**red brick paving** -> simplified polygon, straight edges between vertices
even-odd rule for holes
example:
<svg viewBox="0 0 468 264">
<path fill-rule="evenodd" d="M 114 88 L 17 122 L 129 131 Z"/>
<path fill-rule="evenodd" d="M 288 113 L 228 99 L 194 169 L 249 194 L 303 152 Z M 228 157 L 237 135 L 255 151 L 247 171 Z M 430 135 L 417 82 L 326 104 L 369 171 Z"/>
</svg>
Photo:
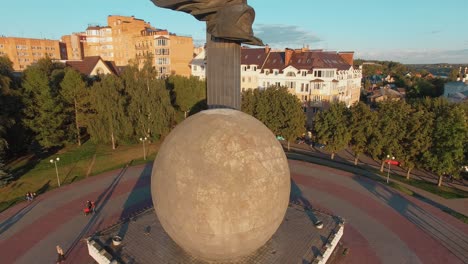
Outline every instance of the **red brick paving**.
<svg viewBox="0 0 468 264">
<path fill-rule="evenodd" d="M 301 174 L 292 174 L 292 178 L 298 183 L 312 189 L 317 189 L 334 195 L 351 203 L 377 220 L 398 236 L 425 263 L 460 263 L 460 260 L 438 242 L 391 208 L 383 205 L 370 197 L 351 189 L 328 182 L 325 177 L 319 180 Z M 30 225 L 23 228 L 12 237 L 0 243 L 1 263 L 12 263 L 30 248 L 35 245 L 50 232 L 80 214 L 84 200 L 80 198 L 69 202 L 62 206 L 39 218 Z M 365 237 L 356 230 L 351 224 L 347 224 L 342 241 L 345 247 L 349 247 L 349 254 L 343 259 L 342 263 L 380 263 L 380 260 Z M 411 197 L 404 196 L 408 201 L 457 228 L 462 232 L 467 232 L 468 226 L 432 206 Z M 47 198 L 59 192 L 65 192 L 72 188 L 85 188 L 88 184 L 92 184 L 98 180 L 115 175 L 115 170 L 98 177 L 93 177 L 52 191 L 38 197 L 39 201 Z M 137 178 L 127 181 L 122 180 L 109 198 L 111 200 L 118 196 L 148 185 L 149 181 L 142 181 L 136 184 Z M 68 263 L 82 263 L 90 260 L 84 243 L 79 243 L 69 254 Z M 327 167 L 296 161 L 290 161 L 291 164 L 298 164 L 312 167 L 346 177 L 354 177 L 353 173 L 346 172 Z M 123 213 L 119 212 L 106 218 L 97 226 L 93 226 L 90 232 L 116 222 Z M 0 214 L 0 222 L 14 215 L 26 205 L 20 204 Z M 135 205 L 129 211 L 136 210 L 151 203 L 151 199 Z M 97 197 L 102 193 L 94 192 L 86 197 Z M 400 195 L 394 191 L 394 195 Z"/>
<path fill-rule="evenodd" d="M 383 205 L 365 195 L 345 187 L 330 183 L 326 181 L 321 181 L 299 174 L 291 174 L 292 178 L 299 184 L 333 194 L 338 197 L 351 203 L 384 225 L 406 243 L 409 248 L 425 263 L 461 263 L 461 261 L 448 250 L 426 233 L 402 216 L 390 208 Z"/>
<path fill-rule="evenodd" d="M 79 198 L 74 200 L 73 200 L 62 206 L 53 210 L 36 220 L 31 224 L 15 234 L 8 239 L 0 242 L 0 246 L 2 253 L 2 263 L 12 263 L 38 242 L 49 233 L 58 228 L 73 218 L 80 215 L 84 206 L 85 198 Z M 133 189 L 145 186 L 149 183 L 145 182 L 136 183 L 137 179 L 123 182 L 117 185 L 113 192 L 108 198 L 109 200 L 120 195 L 127 193 Z M 88 197 L 97 199 L 102 192 L 98 191 L 86 196 Z M 101 206 L 98 202 L 97 207 Z M 66 191 L 63 188 L 62 191 Z M 43 196 L 41 199 L 45 199 Z"/>
<path fill-rule="evenodd" d="M 350 224 L 346 224 L 343 235 L 341 240 L 344 248 L 348 248 L 348 252 L 346 256 L 340 261 L 340 264 L 359 264 L 368 263 L 377 264 L 381 263 L 381 261 L 370 246 L 367 240 Z M 341 251 L 336 253 L 341 254 Z"/>
</svg>

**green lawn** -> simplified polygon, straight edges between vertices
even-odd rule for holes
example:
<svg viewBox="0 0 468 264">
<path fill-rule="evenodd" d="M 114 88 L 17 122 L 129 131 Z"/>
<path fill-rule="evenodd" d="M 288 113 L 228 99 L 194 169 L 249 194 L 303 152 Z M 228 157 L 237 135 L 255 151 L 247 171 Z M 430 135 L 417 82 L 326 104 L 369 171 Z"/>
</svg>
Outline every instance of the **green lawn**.
<svg viewBox="0 0 468 264">
<path fill-rule="evenodd" d="M 20 201 L 23 201 L 26 192 L 34 192 L 41 194 L 58 186 L 55 168 L 53 163 L 50 163 L 50 159 L 61 158 L 57 164 L 61 185 L 66 185 L 84 178 L 122 167 L 132 161 L 132 165 L 144 163 L 143 156 L 143 149 L 141 144 L 131 145 L 120 145 L 115 151 L 108 145 L 98 145 L 88 141 L 80 147 L 76 146 L 70 146 L 62 149 L 55 154 L 39 158 L 33 155 L 22 157 L 7 164 L 7 168 L 17 177 L 17 180 L 0 189 L 0 212 Z M 159 146 L 159 142 L 147 145 L 147 161 L 154 160 Z"/>
</svg>

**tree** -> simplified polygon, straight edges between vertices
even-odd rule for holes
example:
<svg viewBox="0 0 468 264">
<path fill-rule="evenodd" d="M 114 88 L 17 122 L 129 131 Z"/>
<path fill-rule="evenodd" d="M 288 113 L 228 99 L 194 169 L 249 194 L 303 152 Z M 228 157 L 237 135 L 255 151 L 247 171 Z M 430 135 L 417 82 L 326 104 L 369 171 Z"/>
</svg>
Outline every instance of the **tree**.
<svg viewBox="0 0 468 264">
<path fill-rule="evenodd" d="M 249 89 L 242 92 L 242 96 L 241 107 L 242 111 L 250 115 L 254 116 L 256 104 L 256 100 L 259 96 L 258 94 L 259 90 L 258 89 L 252 90 L 254 89 Z"/>
<path fill-rule="evenodd" d="M 424 79 L 418 78 L 417 78 L 413 85 L 408 89 L 407 93 L 407 97 L 412 99 L 417 98 L 432 97 L 436 97 L 438 93 L 435 86 L 430 82 Z"/>
<path fill-rule="evenodd" d="M 383 172 L 385 161 L 387 155 L 394 156 L 399 159 L 402 149 L 401 142 L 406 132 L 406 118 L 411 108 L 403 101 L 385 101 L 378 104 L 378 118 L 369 143 L 368 150 L 374 160 L 381 159 L 381 166 L 380 171 Z"/>
<path fill-rule="evenodd" d="M 354 164 L 357 165 L 358 160 L 359 156 L 367 150 L 367 147 L 375 125 L 377 120 L 377 116 L 376 113 L 371 111 L 370 107 L 362 102 L 358 102 L 358 103 L 352 106 L 351 108 L 349 129 L 351 134 L 350 146 L 355 154 Z"/>
<path fill-rule="evenodd" d="M 13 64 L 6 56 L 0 56 L 0 153 L 0 159 L 6 159 L 6 156 L 13 155 L 23 150 L 29 143 L 26 130 L 22 124 L 22 112 L 23 106 L 21 92 L 19 88 L 19 83 L 18 78 L 15 77 L 13 73 Z"/>
<path fill-rule="evenodd" d="M 422 155 L 425 162 L 425 167 L 431 170 L 439 176 L 438 184 L 439 188 L 442 184 L 442 179 L 445 174 L 451 174 L 458 175 L 460 168 L 466 160 L 464 160 L 465 157 L 464 148 L 468 139 L 468 131 L 466 115 L 461 106 L 457 105 L 450 105 L 440 100 L 434 100 L 433 108 L 435 117 L 432 133 L 432 143 L 428 150 Z"/>
<path fill-rule="evenodd" d="M 411 171 L 417 164 L 421 164 L 423 155 L 428 149 L 431 146 L 432 142 L 431 134 L 434 115 L 419 105 L 415 105 L 408 116 L 408 119 L 406 123 L 406 132 L 401 142 L 402 148 L 402 152 L 399 158 L 403 163 L 403 166 L 407 168 L 406 179 L 410 180 L 410 175 Z"/>
<path fill-rule="evenodd" d="M 112 143 L 112 149 L 116 149 L 117 141 L 127 139 L 131 137 L 133 131 L 131 123 L 128 118 L 125 109 L 128 99 L 124 93 L 124 86 L 122 81 L 120 78 L 113 75 L 102 76 L 101 81 L 95 82 L 92 87 L 90 93 L 91 96 L 92 110 L 88 113 L 89 117 L 94 122 L 89 122 L 89 131 L 93 141 L 97 142 Z"/>
<path fill-rule="evenodd" d="M 335 159 L 334 158 L 335 153 L 347 147 L 351 138 L 351 134 L 349 128 L 350 118 L 350 114 L 349 110 L 344 103 L 340 102 L 331 104 L 330 109 L 317 113 L 314 120 L 314 130 L 319 142 L 325 144 L 326 144 L 325 149 L 331 152 L 331 159 Z"/>
<path fill-rule="evenodd" d="M 297 97 L 289 93 L 285 87 L 271 87 L 264 90 L 254 90 L 256 91 L 249 90 L 242 93 L 242 101 L 243 111 L 252 115 L 266 125 L 274 134 L 283 136 L 288 142 L 288 151 L 290 148 L 290 142 L 294 140 L 304 132 L 306 119 L 300 103 Z"/>
<path fill-rule="evenodd" d="M 63 75 L 63 65 L 53 62 L 48 58 L 44 58 L 27 68 L 24 73 L 24 79 L 23 84 L 24 92 L 24 102 L 26 106 L 24 110 L 25 117 L 24 122 L 27 127 L 33 131 L 35 140 L 44 148 L 49 148 L 62 145 L 66 138 L 66 129 L 68 121 L 64 112 L 64 104 L 59 91 L 59 84 Z"/>
<path fill-rule="evenodd" d="M 459 70 L 457 69 L 452 69 L 449 73 L 448 78 L 446 78 L 450 81 L 457 81 L 457 79 L 459 76 Z"/>
<path fill-rule="evenodd" d="M 75 131 L 77 138 L 77 142 L 80 147 L 81 145 L 81 127 L 83 127 L 83 118 L 82 118 L 84 111 L 84 103 L 87 97 L 86 83 L 84 81 L 80 73 L 73 69 L 67 68 L 63 79 L 60 85 L 62 89 L 61 94 L 67 103 L 72 106 L 73 110 L 73 118 L 75 125 Z"/>
<path fill-rule="evenodd" d="M 184 117 L 186 118 L 189 111 L 196 105 L 200 102 L 206 99 L 206 82 L 200 80 L 193 76 L 189 78 L 181 76 L 173 75 L 168 78 L 168 83 L 171 88 L 175 100 L 175 104 L 180 110 L 184 112 Z"/>
<path fill-rule="evenodd" d="M 140 70 L 135 63 L 128 66 L 123 75 L 124 86 L 125 92 L 128 97 L 127 111 L 129 119 L 133 127 L 134 139 L 143 136 L 158 138 L 162 135 L 168 133 L 174 119 L 174 110 L 171 104 L 169 92 L 166 88 L 164 81 L 157 78 L 157 74 L 151 64 L 151 61 L 147 59 Z"/>
</svg>

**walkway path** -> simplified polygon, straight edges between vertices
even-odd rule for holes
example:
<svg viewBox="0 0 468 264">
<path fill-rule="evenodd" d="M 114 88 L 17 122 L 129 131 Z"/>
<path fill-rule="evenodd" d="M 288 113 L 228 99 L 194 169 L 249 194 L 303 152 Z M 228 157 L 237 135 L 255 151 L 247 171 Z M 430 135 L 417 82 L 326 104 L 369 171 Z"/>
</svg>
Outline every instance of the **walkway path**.
<svg viewBox="0 0 468 264">
<path fill-rule="evenodd" d="M 432 205 L 401 193 L 359 175 L 313 164 L 297 161 L 290 161 L 292 183 L 292 197 L 317 208 L 328 211 L 345 218 L 347 222 L 343 239 L 344 246 L 349 248 L 349 254 L 339 263 L 468 263 L 468 226 Z M 151 164 L 122 169 L 92 177 L 71 185 L 61 187 L 38 197 L 35 201 L 30 203 L 24 202 L 0 213 L 0 249 L 1 263 L 55 263 L 55 245 L 60 244 L 67 253 L 67 263 L 92 263 L 82 239 L 96 231 L 115 223 L 120 219 L 151 205 L 150 192 L 149 188 Z M 97 201 L 97 213 L 90 216 L 84 216 L 81 211 L 87 199 Z"/>
<path fill-rule="evenodd" d="M 436 206 L 440 208 L 446 208 L 467 216 L 468 216 L 468 198 L 452 199 L 447 199 L 429 192 L 397 180 L 393 179 L 390 176 L 390 181 L 395 182 L 404 187 L 412 191 L 428 202 L 432 203 Z M 288 158 L 301 160 L 323 165 L 327 166 L 331 166 L 336 168 L 340 168 L 347 171 L 351 171 L 357 174 L 385 178 L 378 174 L 363 170 L 363 169 L 355 167 L 354 165 L 340 162 L 336 162 L 329 159 L 318 156 L 313 152 L 306 152 L 301 149 L 291 152 L 287 153 Z M 464 189 L 464 186 L 459 186 L 460 189 Z"/>
<path fill-rule="evenodd" d="M 330 154 L 323 149 L 313 148 L 306 144 L 291 144 L 291 149 L 293 150 L 302 152 L 316 157 L 330 159 Z M 414 179 L 420 180 L 437 184 L 438 180 L 438 176 L 430 172 L 423 170 L 415 169 L 411 171 L 411 177 Z M 354 154 L 348 148 L 339 152 L 335 156 L 335 161 L 337 161 L 349 164 L 354 164 Z M 468 181 L 463 179 L 456 180 L 456 179 L 451 182 L 443 181 L 443 185 L 449 187 L 456 188 L 464 191 L 468 191 Z M 381 164 L 373 159 L 366 155 L 360 155 L 358 163 L 360 165 L 366 165 L 375 169 L 380 169 Z M 391 169 L 392 173 L 400 175 L 404 177 L 406 176 L 406 170 L 398 166 L 392 166 Z M 288 146 L 286 142 L 282 142 L 284 147 Z"/>
</svg>

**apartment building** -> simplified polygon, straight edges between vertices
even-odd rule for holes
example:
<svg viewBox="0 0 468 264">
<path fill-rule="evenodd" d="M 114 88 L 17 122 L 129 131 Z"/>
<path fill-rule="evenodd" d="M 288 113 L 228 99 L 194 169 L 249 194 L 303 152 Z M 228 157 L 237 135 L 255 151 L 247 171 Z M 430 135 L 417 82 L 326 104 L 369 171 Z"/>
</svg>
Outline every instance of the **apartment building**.
<svg viewBox="0 0 468 264">
<path fill-rule="evenodd" d="M 353 67 L 353 52 L 341 52 L 317 50 L 311 50 L 307 48 L 297 49 L 287 49 L 279 51 L 273 51 L 268 46 L 263 48 L 252 48 L 242 47 L 241 54 L 241 90 L 254 89 L 264 89 L 274 86 L 283 86 L 288 88 L 289 92 L 297 96 L 309 112 L 313 113 L 321 109 L 326 108 L 333 102 L 344 102 L 348 107 L 359 101 L 362 75 L 362 69 Z M 204 78 L 204 68 L 198 57 L 191 61 L 192 75 Z"/>
<path fill-rule="evenodd" d="M 99 56 L 106 61 L 114 61 L 117 66 L 124 66 L 135 60 L 140 63 L 146 58 L 151 57 L 153 61 L 153 65 L 161 76 L 172 74 L 176 74 L 186 76 L 190 76 L 190 70 L 189 63 L 193 57 L 193 41 L 191 37 L 180 36 L 170 33 L 166 30 L 153 27 L 148 22 L 134 17 L 108 15 L 108 26 L 92 26 L 88 27 L 85 33 L 84 50 L 84 56 Z"/>
<path fill-rule="evenodd" d="M 70 35 L 61 36 L 61 43 L 65 46 L 66 50 L 66 56 L 61 58 L 64 60 L 82 60 L 84 57 L 84 48 L 83 43 L 86 39 L 85 34 L 83 33 L 74 33 Z"/>
<path fill-rule="evenodd" d="M 0 56 L 7 56 L 13 63 L 13 69 L 16 71 L 23 71 L 28 66 L 42 58 L 47 57 L 52 59 L 59 60 L 64 56 L 66 56 L 66 48 L 57 40 L 25 38 L 9 37 L 0 37 Z"/>
</svg>

